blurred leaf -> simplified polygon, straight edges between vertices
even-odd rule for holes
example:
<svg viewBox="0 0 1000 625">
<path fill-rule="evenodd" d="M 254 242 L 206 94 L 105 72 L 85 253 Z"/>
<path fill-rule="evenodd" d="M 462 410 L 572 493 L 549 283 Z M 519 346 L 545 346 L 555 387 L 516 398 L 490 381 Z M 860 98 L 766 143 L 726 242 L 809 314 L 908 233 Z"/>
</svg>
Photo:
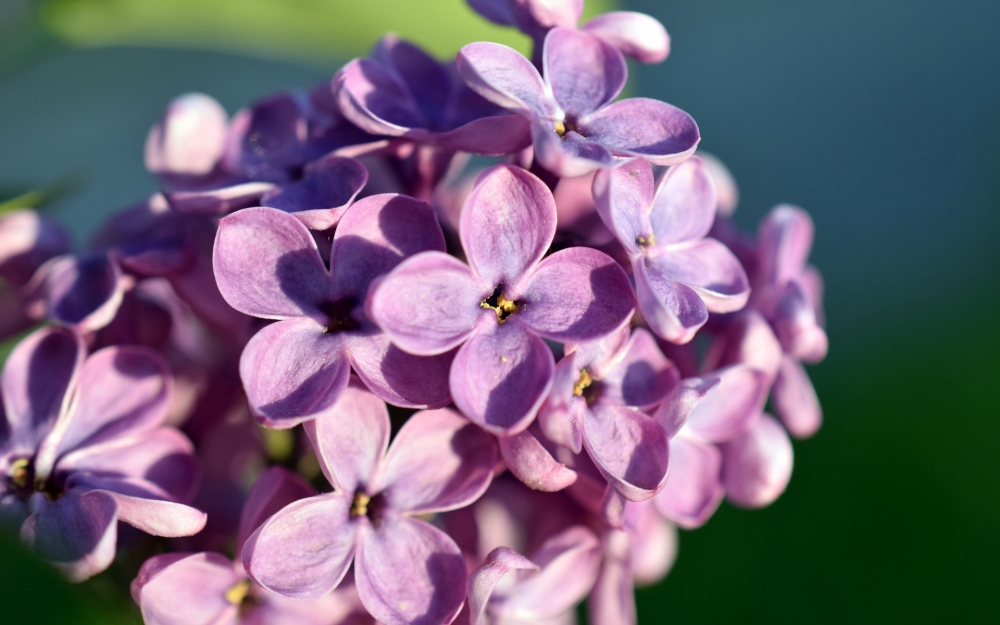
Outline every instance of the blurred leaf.
<svg viewBox="0 0 1000 625">
<path fill-rule="evenodd" d="M 327 62 L 345 55 L 365 55 L 373 44 L 389 31 L 416 42 L 441 58 L 453 56 L 461 46 L 472 41 L 489 40 L 512 46 L 524 52 L 528 51 L 528 39 L 513 29 L 496 26 L 473 12 L 463 0 L 369 0 L 362 2 L 339 0 L 49 0 L 44 4 L 43 21 L 54 33 L 72 43 L 85 46 L 128 44 L 154 44 L 215 49 Z M 613 0 L 589 0 L 587 15 L 605 12 L 614 6 Z"/>
<path fill-rule="evenodd" d="M 55 201 L 64 197 L 79 189 L 83 184 L 82 176 L 75 174 L 69 174 L 57 179 L 47 186 L 25 192 L 0 202 L 0 215 L 22 208 L 32 208 L 38 210 L 44 209 Z M 0 192 L 0 197 L 4 196 L 4 192 Z"/>
</svg>

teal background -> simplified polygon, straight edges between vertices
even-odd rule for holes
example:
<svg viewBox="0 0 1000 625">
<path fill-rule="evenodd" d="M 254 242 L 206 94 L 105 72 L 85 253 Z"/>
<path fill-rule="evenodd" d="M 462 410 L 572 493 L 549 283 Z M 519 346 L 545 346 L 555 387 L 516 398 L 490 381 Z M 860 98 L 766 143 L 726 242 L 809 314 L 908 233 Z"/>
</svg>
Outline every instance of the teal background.
<svg viewBox="0 0 1000 625">
<path fill-rule="evenodd" d="M 1000 613 L 998 515 L 1000 511 L 1000 409 L 1000 327 L 998 323 L 1000 170 L 1000 3 L 986 1 L 842 0 L 836 3 L 786 0 L 653 0 L 622 3 L 660 18 L 672 36 L 672 55 L 662 66 L 633 66 L 631 94 L 662 98 L 687 110 L 700 122 L 704 148 L 725 160 L 742 191 L 736 220 L 749 229 L 777 202 L 795 202 L 810 211 L 818 227 L 813 259 L 826 277 L 830 356 L 810 370 L 827 418 L 817 437 L 795 443 L 795 470 L 787 493 L 766 510 L 744 511 L 725 504 L 703 529 L 682 533 L 678 563 L 664 583 L 638 592 L 640 623 L 745 622 L 792 623 L 985 622 Z M 115 45 L 115 31 L 96 42 L 79 35 L 97 26 L 67 30 L 74 2 L 46 3 L 41 14 L 18 0 L 0 2 L 0 201 L 71 173 L 81 181 L 78 189 L 51 207 L 82 238 L 104 215 L 155 189 L 142 167 L 141 150 L 146 131 L 172 95 L 196 89 L 215 95 L 230 111 L 271 90 L 311 85 L 363 50 L 356 41 L 299 51 L 295 46 L 255 48 L 251 37 L 220 45 L 159 35 L 156 46 Z M 0 621 L 15 623 L 140 623 L 140 619 L 108 575 L 72 588 L 9 542 L 0 542 Z M 129 0 L 88 0 L 113 6 Z M 461 5 L 445 0 L 427 6 Z"/>
</svg>

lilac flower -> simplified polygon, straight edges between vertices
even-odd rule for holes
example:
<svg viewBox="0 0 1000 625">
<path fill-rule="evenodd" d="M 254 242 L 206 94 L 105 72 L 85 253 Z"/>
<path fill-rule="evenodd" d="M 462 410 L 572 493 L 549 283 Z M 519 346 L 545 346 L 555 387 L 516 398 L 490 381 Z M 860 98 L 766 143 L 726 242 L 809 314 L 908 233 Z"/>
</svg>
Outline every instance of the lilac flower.
<svg viewBox="0 0 1000 625">
<path fill-rule="evenodd" d="M 532 553 L 530 559 L 506 547 L 499 547 L 488 554 L 483 564 L 471 573 L 469 581 L 469 603 L 470 625 L 532 623 L 558 621 L 589 593 L 597 576 L 601 553 L 599 540 L 592 531 L 577 524 L 549 538 Z"/>
<path fill-rule="evenodd" d="M 793 465 L 793 447 L 783 427 L 771 416 L 764 414 L 751 428 L 737 438 L 721 445 L 723 460 L 722 478 L 727 498 L 736 505 L 749 508 L 766 507 L 783 493 L 790 479 Z"/>
<path fill-rule="evenodd" d="M 169 374 L 159 356 L 143 347 L 115 347 L 103 349 L 86 358 L 82 340 L 68 330 L 52 327 L 33 332 L 16 347 L 4 367 L 0 381 L 5 418 L 0 421 L 0 520 L 19 527 L 22 541 L 76 582 L 107 569 L 115 555 L 118 520 L 158 536 L 186 536 L 198 532 L 205 524 L 205 514 L 180 503 L 193 495 L 196 473 L 190 441 L 174 429 L 161 427 L 170 399 Z"/>
<path fill-rule="evenodd" d="M 500 25 L 516 27 L 534 40 L 536 50 L 541 48 L 546 34 L 554 27 L 576 28 L 584 7 L 584 0 L 468 0 L 469 5 L 484 17 Z M 670 41 L 666 31 L 659 21 L 645 14 L 628 11 L 614 11 L 597 16 L 579 28 L 601 38 L 625 54 L 645 63 L 655 63 L 663 61 L 669 53 Z"/>
<path fill-rule="evenodd" d="M 460 346 L 450 370 L 451 395 L 465 416 L 494 434 L 516 434 L 529 426 L 552 382 L 555 360 L 542 338 L 563 342 L 582 342 L 610 334 L 626 324 L 634 309 L 634 299 L 625 274 L 609 256 L 590 248 L 567 248 L 542 259 L 553 238 L 557 214 L 551 193 L 539 179 L 519 168 L 500 164 L 481 174 L 461 213 L 460 236 L 468 265 L 440 252 L 421 253 L 402 263 L 372 288 L 367 306 L 372 318 L 400 348 L 409 353 L 427 355 L 441 354 Z"/>
<path fill-rule="evenodd" d="M 253 583 L 246 575 L 242 566 L 217 553 L 170 553 L 152 557 L 145 562 L 131 586 L 132 596 L 141 609 L 145 625 L 187 625 L 191 623 L 212 623 L 220 625 L 265 625 L 270 624 L 337 625 L 350 616 L 356 616 L 358 624 L 372 622 L 358 602 L 354 587 L 347 585 L 314 601 L 294 601 L 267 591 Z M 270 516 L 292 502 L 314 495 L 315 491 L 301 478 L 279 467 L 272 467 L 256 481 L 244 507 L 240 522 L 240 534 L 237 544 L 237 554 L 251 533 Z"/>
<path fill-rule="evenodd" d="M 236 309 L 252 316 L 279 320 L 258 332 L 245 347 L 240 363 L 240 372 L 253 413 L 271 427 L 292 427 L 333 405 L 347 384 L 351 366 L 372 390 L 392 404 L 411 407 L 442 406 L 449 402 L 447 375 L 451 354 L 422 358 L 400 351 L 369 319 L 362 308 L 370 283 L 414 253 L 444 249 L 444 239 L 431 207 L 406 196 L 385 194 L 362 199 L 345 214 L 334 235 L 328 270 L 311 234 L 296 218 L 272 208 L 249 208 L 221 219 L 214 252 L 215 275 L 224 298 Z"/>
<path fill-rule="evenodd" d="M 460 75 L 473 90 L 492 102 L 531 120 L 535 158 L 543 167 L 561 176 L 576 176 L 614 164 L 614 156 L 640 156 L 656 164 L 669 165 L 684 161 L 693 153 L 700 139 L 697 125 L 688 114 L 666 103 L 646 98 L 632 98 L 615 102 L 627 79 L 627 67 L 620 51 L 594 35 L 565 28 L 553 28 L 545 37 L 542 68 L 545 79 L 530 62 L 516 51 L 503 45 L 485 42 L 469 44 L 458 53 L 457 64 Z"/>
<path fill-rule="evenodd" d="M 172 99 L 162 117 L 150 130 L 145 145 L 145 162 L 147 170 L 168 182 L 192 184 L 213 174 L 225 150 L 228 125 L 228 116 L 225 110 L 215 99 L 200 93 L 187 93 Z"/>
<path fill-rule="evenodd" d="M 743 308 L 749 296 L 748 279 L 738 260 L 724 245 L 706 236 L 713 222 L 716 204 L 714 187 L 700 160 L 696 157 L 669 170 L 655 188 L 651 166 L 639 159 L 629 160 L 617 167 L 599 172 L 594 178 L 594 196 L 602 218 L 628 252 L 632 265 L 640 309 L 647 324 L 659 336 L 676 343 L 687 343 L 707 320 L 709 312 L 731 312 Z"/>
<path fill-rule="evenodd" d="M 450 623 L 463 605 L 466 586 L 466 566 L 458 546 L 445 533 L 415 516 L 463 507 L 476 500 L 490 484 L 497 455 L 494 440 L 452 410 L 421 411 L 410 418 L 388 446 L 390 422 L 385 404 L 355 381 L 345 390 L 336 406 L 305 425 L 326 477 L 336 490 L 295 502 L 274 515 L 249 538 L 243 550 L 243 564 L 254 582 L 283 596 L 314 600 L 338 586 L 353 561 L 355 581 L 362 604 L 378 621 L 392 625 L 407 623 Z"/>
<path fill-rule="evenodd" d="M 36 318 L 48 320 L 74 329 L 78 332 L 87 333 L 103 328 L 113 320 L 122 301 L 127 280 L 123 274 L 117 257 L 114 253 L 92 252 L 79 255 L 66 255 L 51 260 L 41 267 L 28 287 L 29 298 L 28 305 L 30 313 Z"/>
</svg>

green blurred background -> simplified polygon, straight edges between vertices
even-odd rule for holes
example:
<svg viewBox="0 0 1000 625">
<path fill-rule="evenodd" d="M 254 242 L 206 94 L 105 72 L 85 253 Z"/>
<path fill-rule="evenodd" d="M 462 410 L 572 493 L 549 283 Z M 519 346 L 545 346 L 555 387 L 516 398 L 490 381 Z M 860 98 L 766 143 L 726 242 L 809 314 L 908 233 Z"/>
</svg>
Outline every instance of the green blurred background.
<svg viewBox="0 0 1000 625">
<path fill-rule="evenodd" d="M 774 203 L 791 201 L 808 209 L 818 225 L 813 259 L 826 276 L 830 356 L 811 370 L 827 421 L 816 438 L 795 443 L 796 467 L 787 493 L 769 509 L 745 512 L 725 504 L 705 528 L 682 534 L 678 564 L 664 583 L 638 592 L 640 623 L 749 622 L 787 623 L 990 622 L 1000 614 L 998 515 L 1000 511 L 1000 417 L 996 397 L 1000 390 L 1000 273 L 1000 150 L 1000 4 L 994 0 L 841 0 L 837 3 L 795 0 L 634 0 L 616 4 L 658 16 L 672 35 L 672 55 L 662 66 L 633 66 L 631 93 L 664 99 L 692 113 L 703 131 L 703 147 L 728 163 L 741 187 L 737 221 L 750 229 Z M 366 49 L 387 29 L 417 41 L 444 57 L 470 41 L 488 39 L 526 48 L 526 39 L 478 19 L 460 0 L 100 0 L 0 1 L 0 201 L 69 175 L 79 186 L 51 207 L 82 239 L 105 214 L 153 191 L 155 182 L 143 171 L 141 153 L 146 130 L 174 94 L 198 89 L 217 97 L 231 111 L 272 90 L 311 86 Z M 10 543 L 0 543 L 0 623 L 141 623 L 137 613 L 104 576 L 72 588 Z M 588 13 L 604 12 L 613 0 L 588 1 Z"/>
</svg>

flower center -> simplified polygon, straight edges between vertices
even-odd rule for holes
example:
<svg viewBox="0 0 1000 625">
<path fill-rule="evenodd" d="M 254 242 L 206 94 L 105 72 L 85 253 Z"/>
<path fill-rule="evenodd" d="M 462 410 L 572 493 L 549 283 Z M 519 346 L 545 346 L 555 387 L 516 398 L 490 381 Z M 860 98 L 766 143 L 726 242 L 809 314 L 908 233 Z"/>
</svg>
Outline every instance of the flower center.
<svg viewBox="0 0 1000 625">
<path fill-rule="evenodd" d="M 10 488 L 20 499 L 27 501 L 33 493 L 38 492 L 43 493 L 51 502 L 62 496 L 62 488 L 53 480 L 35 474 L 35 468 L 31 458 L 21 458 L 14 461 L 9 467 L 7 477 Z"/>
<path fill-rule="evenodd" d="M 647 236 L 638 236 L 636 239 L 636 244 L 645 251 L 647 248 L 655 245 L 655 237 L 652 233 Z"/>
<path fill-rule="evenodd" d="M 580 370 L 580 375 L 578 381 L 574 384 L 573 393 L 576 396 L 583 396 L 586 389 L 592 385 L 593 380 L 586 368 Z"/>
<path fill-rule="evenodd" d="M 351 519 L 360 516 L 367 516 L 368 512 L 368 506 L 371 501 L 371 497 L 364 493 L 359 491 L 355 495 L 350 510 Z"/>
<path fill-rule="evenodd" d="M 242 579 L 226 591 L 224 596 L 225 596 L 226 601 L 233 605 L 240 606 L 246 598 L 250 588 L 250 579 Z"/>
<path fill-rule="evenodd" d="M 321 311 L 328 316 L 328 321 L 326 329 L 326 333 L 335 333 L 339 332 L 359 329 L 359 324 L 351 317 L 351 313 L 356 306 L 357 302 L 353 298 L 336 302 L 328 302 L 320 307 Z"/>
<path fill-rule="evenodd" d="M 486 309 L 490 309 L 494 310 L 499 325 L 503 325 L 511 315 L 519 310 L 521 303 L 506 298 L 503 293 L 503 284 L 497 286 L 492 296 L 481 302 L 480 307 Z"/>
<path fill-rule="evenodd" d="M 579 131 L 572 119 L 567 118 L 567 119 L 556 121 L 554 124 L 554 128 L 560 138 L 564 138 L 568 132 L 574 131 L 579 133 Z"/>
</svg>

